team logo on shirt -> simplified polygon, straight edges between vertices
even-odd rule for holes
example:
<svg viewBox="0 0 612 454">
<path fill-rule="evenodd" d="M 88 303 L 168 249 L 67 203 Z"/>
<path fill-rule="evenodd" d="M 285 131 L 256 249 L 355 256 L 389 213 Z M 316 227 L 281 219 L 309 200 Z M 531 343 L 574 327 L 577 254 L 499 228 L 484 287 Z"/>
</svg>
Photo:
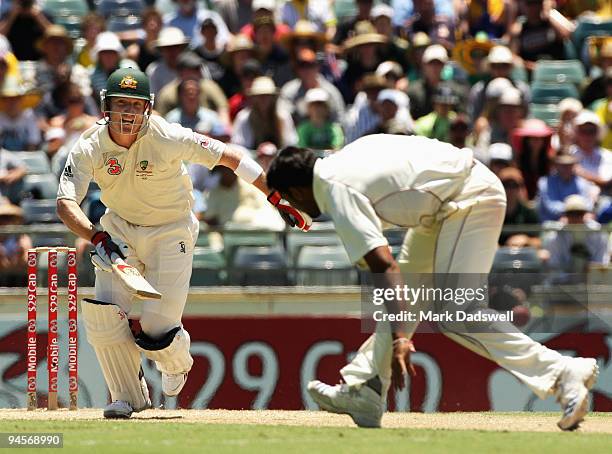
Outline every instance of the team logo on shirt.
<svg viewBox="0 0 612 454">
<path fill-rule="evenodd" d="M 72 170 L 71 165 L 67 165 L 64 170 L 64 176 L 70 178 L 74 177 L 73 176 L 73 174 Z"/>
<path fill-rule="evenodd" d="M 139 162 L 138 167 L 137 167 L 135 172 L 138 177 L 142 180 L 146 180 L 148 177 L 153 175 L 153 164 L 150 164 L 148 160 L 143 160 Z"/>
<path fill-rule="evenodd" d="M 148 161 L 146 160 L 142 160 L 144 161 L 140 161 L 139 165 L 141 170 L 144 171 L 146 170 L 148 165 Z"/>
<path fill-rule="evenodd" d="M 126 76 L 124 77 L 123 77 L 119 84 L 120 88 L 124 89 L 128 88 L 129 89 L 136 89 L 137 87 L 138 81 L 131 76 Z"/>
<path fill-rule="evenodd" d="M 122 173 L 122 167 L 119 163 L 117 159 L 113 157 L 111 157 L 105 162 L 105 166 L 108 166 L 107 171 L 108 174 L 113 175 L 118 175 Z"/>
</svg>

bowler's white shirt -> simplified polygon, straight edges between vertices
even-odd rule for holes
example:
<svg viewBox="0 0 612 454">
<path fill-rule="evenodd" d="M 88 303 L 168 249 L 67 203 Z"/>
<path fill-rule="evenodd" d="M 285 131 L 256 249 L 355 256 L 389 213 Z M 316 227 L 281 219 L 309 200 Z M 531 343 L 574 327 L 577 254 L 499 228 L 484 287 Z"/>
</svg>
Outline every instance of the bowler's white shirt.
<svg viewBox="0 0 612 454">
<path fill-rule="evenodd" d="M 378 134 L 366 136 L 355 141 L 336 153 L 315 163 L 313 183 L 314 197 L 321 211 L 332 218 L 352 262 L 357 262 L 371 250 L 388 244 L 382 232 L 382 220 L 398 226 L 411 227 L 421 225 L 432 225 L 448 208 L 447 203 L 459 196 L 474 163 L 472 150 L 459 149 L 449 144 L 422 137 Z"/>
<path fill-rule="evenodd" d="M 132 224 L 147 226 L 168 224 L 189 217 L 194 201 L 192 183 L 183 161 L 188 161 L 212 168 L 218 163 L 226 147 L 223 143 L 176 124 L 167 123 L 161 116 L 151 115 L 147 129 L 141 132 L 135 143 L 128 149 L 118 145 L 110 138 L 107 125 L 96 124 L 83 133 L 70 152 L 59 184 L 58 199 L 69 199 L 80 203 L 86 195 L 90 181 L 94 180 L 101 188 L 101 200 L 108 209 Z"/>
</svg>

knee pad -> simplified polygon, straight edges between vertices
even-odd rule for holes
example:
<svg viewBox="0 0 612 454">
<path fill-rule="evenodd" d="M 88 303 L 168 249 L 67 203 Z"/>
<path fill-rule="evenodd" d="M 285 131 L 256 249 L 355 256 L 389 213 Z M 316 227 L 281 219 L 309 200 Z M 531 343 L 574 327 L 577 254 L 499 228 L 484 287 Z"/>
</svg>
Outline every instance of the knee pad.
<svg viewBox="0 0 612 454">
<path fill-rule="evenodd" d="M 91 299 L 84 299 L 81 307 L 88 341 L 94 349 L 113 400 L 120 400 L 128 402 L 136 412 L 150 407 L 151 403 L 147 386 L 142 372 L 140 352 L 136 346 L 126 314 L 116 305 Z"/>
<path fill-rule="evenodd" d="M 190 337 L 187 331 L 180 326 L 171 330 L 159 339 L 155 340 L 143 333 L 139 334 L 136 340 L 136 345 L 144 354 L 147 358 L 156 362 L 156 366 L 159 371 L 168 374 L 179 374 L 189 372 L 193 364 L 193 359 L 189 353 L 190 345 Z"/>
</svg>

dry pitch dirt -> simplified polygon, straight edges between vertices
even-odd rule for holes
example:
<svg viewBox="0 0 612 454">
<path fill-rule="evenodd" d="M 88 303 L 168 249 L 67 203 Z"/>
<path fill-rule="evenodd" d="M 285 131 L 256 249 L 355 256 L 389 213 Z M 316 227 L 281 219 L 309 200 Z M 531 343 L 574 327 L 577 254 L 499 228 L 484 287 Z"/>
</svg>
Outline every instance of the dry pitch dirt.
<svg viewBox="0 0 612 454">
<path fill-rule="evenodd" d="M 388 413 L 383 417 L 383 428 L 394 428 L 464 430 L 530 432 L 560 432 L 556 425 L 559 414 L 519 413 Z M 132 420 L 152 423 L 165 421 L 210 424 L 233 424 L 332 427 L 355 427 L 349 416 L 312 411 L 250 410 L 160 410 L 156 409 L 142 412 L 133 416 Z M 60 421 L 79 420 L 102 420 L 102 409 L 80 409 L 76 411 L 61 410 L 55 411 L 38 410 L 32 411 L 17 409 L 0 409 L 0 420 L 56 420 Z M 605 433 L 612 434 L 612 414 L 600 414 L 589 415 L 578 431 L 586 433 Z"/>
</svg>

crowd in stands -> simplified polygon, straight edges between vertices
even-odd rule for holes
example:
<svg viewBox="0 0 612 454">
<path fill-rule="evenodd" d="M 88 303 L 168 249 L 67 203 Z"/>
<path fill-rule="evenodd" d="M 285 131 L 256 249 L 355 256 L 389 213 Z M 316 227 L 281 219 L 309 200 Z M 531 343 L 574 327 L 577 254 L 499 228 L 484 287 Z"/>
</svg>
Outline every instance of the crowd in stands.
<svg viewBox="0 0 612 454">
<path fill-rule="evenodd" d="M 541 257 L 561 268 L 568 267 L 576 247 L 566 236 L 567 227 L 580 223 L 591 235 L 582 241 L 585 263 L 609 263 L 608 238 L 601 226 L 612 221 L 612 3 L 604 0 L 371 0 L 10 0 L 0 3 L 0 225 L 36 222 L 24 205 L 52 194 L 71 148 L 81 133 L 101 119 L 99 94 L 109 74 L 120 67 L 138 67 L 149 76 L 155 97 L 155 113 L 186 127 L 247 149 L 266 168 L 280 148 L 295 144 L 331 153 L 364 135 L 381 133 L 421 135 L 469 148 L 501 178 L 508 195 L 507 226 L 542 225 L 552 233 L 541 236 L 534 228 L 502 234 L 499 245 L 539 247 Z M 260 196 L 225 169 L 209 170 L 187 163 L 195 187 L 197 217 L 214 227 L 233 225 L 282 231 L 284 223 Z M 30 242 L 24 235 L 0 235 L 0 271 L 17 267 L 15 259 Z M 104 211 L 93 184 L 85 204 L 94 222 Z"/>
</svg>

